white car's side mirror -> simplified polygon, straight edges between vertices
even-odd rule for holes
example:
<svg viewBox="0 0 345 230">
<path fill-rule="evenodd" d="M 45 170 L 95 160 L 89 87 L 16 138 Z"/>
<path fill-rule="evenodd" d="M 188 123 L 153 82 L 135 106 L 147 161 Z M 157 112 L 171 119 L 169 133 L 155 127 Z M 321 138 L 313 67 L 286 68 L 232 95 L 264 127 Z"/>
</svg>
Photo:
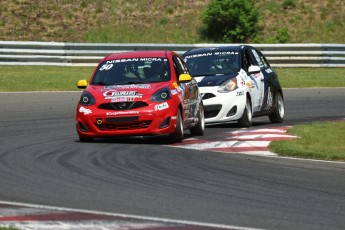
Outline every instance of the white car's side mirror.
<svg viewBox="0 0 345 230">
<path fill-rule="evenodd" d="M 260 67 L 255 65 L 253 65 L 248 68 L 248 73 L 251 74 L 255 74 L 260 72 Z"/>
</svg>

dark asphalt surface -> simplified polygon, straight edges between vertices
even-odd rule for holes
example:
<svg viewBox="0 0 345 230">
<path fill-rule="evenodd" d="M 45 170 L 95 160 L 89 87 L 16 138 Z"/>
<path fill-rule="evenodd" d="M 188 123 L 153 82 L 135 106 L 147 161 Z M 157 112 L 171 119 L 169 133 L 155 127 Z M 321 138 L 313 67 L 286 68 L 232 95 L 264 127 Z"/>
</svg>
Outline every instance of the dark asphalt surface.
<svg viewBox="0 0 345 230">
<path fill-rule="evenodd" d="M 95 143 L 82 143 L 78 142 L 74 124 L 75 109 L 80 93 L 76 92 L 0 93 L 0 200 L 129 214 L 237 226 L 270 229 L 345 229 L 345 164 L 280 158 L 258 157 L 238 154 L 220 153 L 173 148 L 165 145 L 167 141 L 165 137 L 147 138 L 120 138 L 99 141 Z M 282 125 L 291 125 L 318 120 L 331 120 L 345 117 L 345 87 L 334 89 L 288 89 L 284 91 L 286 111 L 286 121 Z M 239 129 L 235 124 L 207 127 L 205 137 L 211 138 L 221 132 Z M 272 127 L 267 117 L 254 119 L 255 126 Z"/>
</svg>

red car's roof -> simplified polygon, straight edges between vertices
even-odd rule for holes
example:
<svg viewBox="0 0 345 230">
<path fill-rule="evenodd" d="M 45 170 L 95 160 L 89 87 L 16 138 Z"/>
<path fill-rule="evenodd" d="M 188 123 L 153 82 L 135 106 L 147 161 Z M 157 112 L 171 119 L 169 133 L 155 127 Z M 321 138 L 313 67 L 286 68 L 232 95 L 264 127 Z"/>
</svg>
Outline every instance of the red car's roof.
<svg viewBox="0 0 345 230">
<path fill-rule="evenodd" d="M 149 57 L 167 57 L 174 53 L 173 51 L 153 50 L 155 51 L 136 51 L 117 53 L 111 54 L 104 58 L 104 60 L 122 59 L 126 58 L 130 58 Z"/>
</svg>

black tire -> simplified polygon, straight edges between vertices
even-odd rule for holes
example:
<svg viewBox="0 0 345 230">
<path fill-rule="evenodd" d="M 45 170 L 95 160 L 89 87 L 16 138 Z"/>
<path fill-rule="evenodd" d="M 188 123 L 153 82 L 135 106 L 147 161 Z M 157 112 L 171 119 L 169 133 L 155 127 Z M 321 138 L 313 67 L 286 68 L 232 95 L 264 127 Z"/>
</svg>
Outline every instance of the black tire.
<svg viewBox="0 0 345 230">
<path fill-rule="evenodd" d="M 238 124 L 242 127 L 248 127 L 252 126 L 252 111 L 251 102 L 248 96 L 246 99 L 246 103 L 244 111 L 242 117 L 238 120 Z"/>
<path fill-rule="evenodd" d="M 192 136 L 203 136 L 204 134 L 205 125 L 204 110 L 203 105 L 201 102 L 199 105 L 198 119 L 198 123 L 194 126 L 191 129 L 190 127 L 190 132 Z"/>
<path fill-rule="evenodd" d="M 282 95 L 281 92 L 277 92 L 275 97 L 274 104 L 274 109 L 273 113 L 269 115 L 269 118 L 272 123 L 282 123 L 284 119 L 285 109 L 284 104 L 284 100 Z"/>
<path fill-rule="evenodd" d="M 174 132 L 170 134 L 171 139 L 175 142 L 180 142 L 184 139 L 183 122 L 181 112 L 179 108 L 177 115 L 176 128 Z"/>
</svg>

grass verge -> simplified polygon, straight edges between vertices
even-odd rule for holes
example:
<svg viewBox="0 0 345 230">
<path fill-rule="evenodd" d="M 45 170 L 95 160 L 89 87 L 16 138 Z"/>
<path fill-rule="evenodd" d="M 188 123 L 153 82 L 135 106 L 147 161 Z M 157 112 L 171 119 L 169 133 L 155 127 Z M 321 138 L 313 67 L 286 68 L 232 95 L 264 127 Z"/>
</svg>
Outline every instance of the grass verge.
<svg viewBox="0 0 345 230">
<path fill-rule="evenodd" d="M 345 68 L 275 68 L 276 72 L 277 71 L 280 82 L 283 88 L 295 88 L 318 87 L 345 87 Z"/>
<path fill-rule="evenodd" d="M 68 67 L 46 66 L 0 66 L 0 92 L 33 91 L 64 91 L 77 90 L 76 82 L 81 79 L 88 79 L 91 77 L 94 67 Z M 282 88 L 294 88 L 317 87 L 345 87 L 345 68 L 276 68 Z"/>
<path fill-rule="evenodd" d="M 8 227 L 0 226 L 0 230 L 19 230 L 19 229 L 12 226 Z"/>
<path fill-rule="evenodd" d="M 345 122 L 311 122 L 313 123 L 302 125 L 297 125 L 288 130 L 288 133 L 300 137 L 294 140 L 284 141 L 274 141 L 269 145 L 269 149 L 274 152 L 281 156 L 286 156 L 303 158 L 328 160 L 339 161 L 345 161 L 345 146 L 343 143 L 345 135 Z"/>
<path fill-rule="evenodd" d="M 30 91 L 66 91 L 77 90 L 76 84 L 78 80 L 83 79 L 88 79 L 91 77 L 94 67 L 62 67 L 30 66 L 0 66 L 0 91 L 5 92 Z"/>
</svg>

